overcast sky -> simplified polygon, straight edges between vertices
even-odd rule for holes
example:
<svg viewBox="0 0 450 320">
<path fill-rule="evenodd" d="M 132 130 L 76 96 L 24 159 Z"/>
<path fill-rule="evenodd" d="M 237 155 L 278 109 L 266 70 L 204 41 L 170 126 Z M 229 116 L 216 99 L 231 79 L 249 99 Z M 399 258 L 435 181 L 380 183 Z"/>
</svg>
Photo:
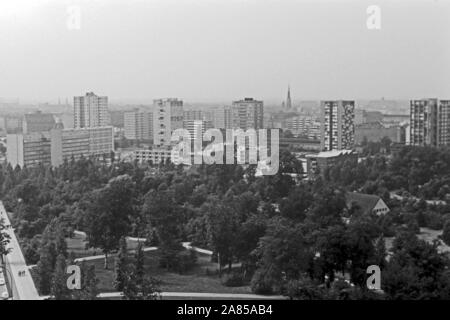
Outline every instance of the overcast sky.
<svg viewBox="0 0 450 320">
<path fill-rule="evenodd" d="M 143 100 L 169 96 L 178 97 L 188 101 L 221 102 L 249 96 L 270 101 L 280 101 L 285 98 L 288 83 L 294 99 L 357 98 L 412 98 L 431 97 L 450 98 L 450 1 L 419 0 L 411 1 L 348 0 L 344 1 L 258 0 L 96 0 L 82 1 L 47 0 L 0 0 L 0 97 L 20 97 L 21 101 L 65 98 L 91 91 L 109 96 L 111 100 L 124 99 Z M 379 5 L 381 12 L 381 30 L 369 30 L 366 25 L 368 5 Z M 76 5 L 81 9 L 80 30 L 70 30 L 68 7 Z"/>
</svg>

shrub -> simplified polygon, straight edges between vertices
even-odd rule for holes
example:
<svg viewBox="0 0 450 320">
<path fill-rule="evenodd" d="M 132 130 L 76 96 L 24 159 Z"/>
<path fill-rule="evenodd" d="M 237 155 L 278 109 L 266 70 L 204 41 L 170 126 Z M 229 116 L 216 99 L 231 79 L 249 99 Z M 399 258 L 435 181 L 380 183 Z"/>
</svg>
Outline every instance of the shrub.
<svg viewBox="0 0 450 320">
<path fill-rule="evenodd" d="M 226 274 L 223 278 L 222 283 L 224 286 L 231 287 L 239 287 L 244 285 L 245 281 L 243 274 L 240 272 L 233 272 L 229 274 Z"/>
<path fill-rule="evenodd" d="M 176 257 L 176 268 L 179 273 L 184 273 L 188 271 L 194 267 L 197 261 L 197 256 L 194 250 L 185 250 L 180 252 L 179 252 Z"/>
<path fill-rule="evenodd" d="M 259 270 L 257 271 L 256 271 L 251 281 L 251 288 L 254 293 L 259 294 L 265 294 L 269 295 L 274 293 L 273 286 L 273 280 L 268 276 Z"/>
<path fill-rule="evenodd" d="M 443 227 L 443 222 L 444 224 L 443 218 L 440 214 L 432 211 L 429 211 L 425 213 L 425 223 L 426 227 L 427 227 L 434 230 L 441 230 Z"/>
<path fill-rule="evenodd" d="M 319 300 L 326 299 L 327 295 L 326 290 L 311 280 L 304 278 L 306 279 L 295 280 L 291 280 L 287 283 L 285 293 L 288 296 L 292 299 L 307 300 Z"/>
</svg>

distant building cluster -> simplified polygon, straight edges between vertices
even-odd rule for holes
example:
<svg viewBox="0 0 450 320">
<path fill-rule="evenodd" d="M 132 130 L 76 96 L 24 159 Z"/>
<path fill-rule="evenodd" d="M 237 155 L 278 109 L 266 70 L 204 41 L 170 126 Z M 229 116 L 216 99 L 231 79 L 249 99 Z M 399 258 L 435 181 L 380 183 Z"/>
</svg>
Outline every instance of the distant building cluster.
<svg viewBox="0 0 450 320">
<path fill-rule="evenodd" d="M 201 108 L 185 105 L 181 99 L 175 98 L 155 99 L 152 105 L 134 105 L 124 111 L 108 111 L 108 97 L 89 92 L 73 99 L 73 112 L 59 114 L 39 111 L 30 113 L 8 115 L 0 118 L 0 130 L 7 134 L 7 160 L 11 165 L 30 166 L 40 164 L 60 165 L 67 159 L 85 157 L 107 157 L 114 149 L 114 136 L 130 143 L 117 149 L 130 161 L 159 163 L 171 159 L 172 133 L 178 129 L 185 128 L 192 138 L 202 136 L 209 129 L 269 129 L 278 128 L 282 130 L 279 142 L 280 150 L 289 150 L 304 164 L 305 176 L 312 178 L 335 164 L 357 159 L 357 151 L 370 142 L 391 141 L 396 146 L 407 144 L 422 146 L 428 145 L 437 147 L 450 145 L 450 100 L 428 99 L 410 100 L 410 114 L 386 113 L 393 101 L 387 101 L 383 111 L 365 110 L 373 107 L 374 100 L 361 105 L 355 100 L 326 100 L 318 102 L 308 101 L 294 104 L 289 86 L 286 99 L 282 102 L 281 109 L 265 110 L 263 101 L 248 97 L 233 101 L 228 105 Z M 68 109 L 68 102 L 61 107 Z"/>
<path fill-rule="evenodd" d="M 109 159 L 114 148 L 114 138 L 113 127 L 109 125 L 108 104 L 108 98 L 98 96 L 90 92 L 84 96 L 74 97 L 74 119 L 73 128 L 64 129 L 62 122 L 55 122 L 53 115 L 39 112 L 25 115 L 23 119 L 22 132 L 7 134 L 7 162 L 14 166 L 34 166 L 38 164 L 60 166 L 65 160 L 78 159 L 82 157 L 96 157 Z"/>
</svg>

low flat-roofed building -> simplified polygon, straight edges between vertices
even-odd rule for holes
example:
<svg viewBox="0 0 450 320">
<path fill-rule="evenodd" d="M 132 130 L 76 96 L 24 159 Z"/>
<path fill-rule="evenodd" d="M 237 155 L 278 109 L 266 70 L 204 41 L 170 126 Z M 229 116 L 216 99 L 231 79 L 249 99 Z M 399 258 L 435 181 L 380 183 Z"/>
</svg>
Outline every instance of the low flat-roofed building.
<svg viewBox="0 0 450 320">
<path fill-rule="evenodd" d="M 347 161 L 351 161 L 356 166 L 358 159 L 358 155 L 355 151 L 351 150 L 332 150 L 330 151 L 325 151 L 315 154 L 309 154 L 305 156 L 307 163 L 307 172 L 308 178 L 315 178 L 319 173 L 323 175 L 326 170 L 337 164 L 341 164 Z"/>
<path fill-rule="evenodd" d="M 133 159 L 139 163 L 150 163 L 155 164 L 166 163 L 168 159 L 172 162 L 176 162 L 178 161 L 172 161 L 171 156 L 171 147 L 157 147 L 159 148 L 145 149 L 139 149 L 133 151 Z"/>
<path fill-rule="evenodd" d="M 318 153 L 321 149 L 321 141 L 317 139 L 294 138 L 288 138 L 280 137 L 279 142 L 279 146 L 280 150 L 301 151 L 318 151 Z"/>
</svg>

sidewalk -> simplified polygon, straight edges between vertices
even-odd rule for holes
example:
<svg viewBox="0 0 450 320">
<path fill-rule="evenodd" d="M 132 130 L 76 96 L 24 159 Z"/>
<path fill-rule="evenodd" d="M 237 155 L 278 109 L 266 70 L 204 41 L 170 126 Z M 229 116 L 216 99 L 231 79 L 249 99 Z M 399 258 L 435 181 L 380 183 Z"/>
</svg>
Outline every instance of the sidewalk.
<svg viewBox="0 0 450 320">
<path fill-rule="evenodd" d="M 8 248 L 12 249 L 10 253 L 6 257 L 6 261 L 7 267 L 10 271 L 13 278 L 13 284 L 14 288 L 13 292 L 18 294 L 12 298 L 20 300 L 40 300 L 37 290 L 26 263 L 18 241 L 12 228 L 7 228 L 6 232 L 11 236 L 10 242 Z M 6 226 L 10 226 L 11 224 L 8 216 L 2 202 L 0 200 L 0 217 L 3 218 Z M 19 272 L 24 272 L 24 276 L 18 276 Z"/>
</svg>

